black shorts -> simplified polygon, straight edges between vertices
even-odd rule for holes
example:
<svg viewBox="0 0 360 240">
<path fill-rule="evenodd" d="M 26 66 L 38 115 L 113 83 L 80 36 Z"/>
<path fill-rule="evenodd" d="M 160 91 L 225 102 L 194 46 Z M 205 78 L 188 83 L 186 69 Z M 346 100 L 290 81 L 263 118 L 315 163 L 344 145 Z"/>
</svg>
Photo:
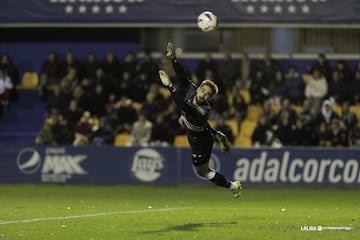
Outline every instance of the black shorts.
<svg viewBox="0 0 360 240">
<path fill-rule="evenodd" d="M 199 132 L 188 130 L 187 131 L 187 136 L 192 152 L 192 159 L 193 165 L 197 166 L 202 165 L 208 162 L 210 158 L 213 146 L 214 141 L 211 133 L 211 129 L 208 125 L 203 131 Z"/>
</svg>

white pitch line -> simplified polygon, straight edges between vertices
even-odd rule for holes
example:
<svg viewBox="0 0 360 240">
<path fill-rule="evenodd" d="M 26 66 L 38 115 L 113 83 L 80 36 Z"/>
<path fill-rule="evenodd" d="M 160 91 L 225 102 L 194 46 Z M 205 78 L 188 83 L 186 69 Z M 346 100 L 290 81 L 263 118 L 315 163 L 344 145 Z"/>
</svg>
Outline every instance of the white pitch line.
<svg viewBox="0 0 360 240">
<path fill-rule="evenodd" d="M 88 214 L 82 215 L 78 215 L 59 217 L 52 217 L 42 218 L 26 219 L 20 220 L 4 221 L 0 221 L 0 225 L 14 224 L 21 223 L 25 223 L 38 222 L 45 221 L 64 220 L 80 218 L 84 218 L 100 216 L 116 215 L 127 214 L 149 213 L 153 212 L 157 212 L 172 211 L 188 209 L 188 207 L 184 207 L 182 208 L 164 208 L 148 210 L 141 210 L 125 211 L 107 212 Z"/>
</svg>

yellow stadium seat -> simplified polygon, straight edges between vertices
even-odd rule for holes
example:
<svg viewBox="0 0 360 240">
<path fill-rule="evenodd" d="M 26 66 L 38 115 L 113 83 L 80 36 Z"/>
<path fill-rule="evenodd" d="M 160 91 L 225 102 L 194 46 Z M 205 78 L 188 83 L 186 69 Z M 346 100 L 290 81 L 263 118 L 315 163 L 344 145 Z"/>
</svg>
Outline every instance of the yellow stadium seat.
<svg viewBox="0 0 360 240">
<path fill-rule="evenodd" d="M 169 89 L 163 87 L 161 88 L 160 89 L 160 94 L 166 99 L 168 99 L 169 98 L 171 94 L 169 90 Z"/>
<path fill-rule="evenodd" d="M 236 137 L 234 145 L 237 147 L 250 147 L 252 146 L 252 142 L 250 138 L 239 136 L 237 137 Z"/>
<path fill-rule="evenodd" d="M 355 113 L 359 121 L 360 121 L 360 105 L 355 105 L 351 106 L 350 110 L 354 113 Z"/>
<path fill-rule="evenodd" d="M 39 81 L 39 77 L 37 73 L 35 72 L 25 72 L 22 77 L 21 85 L 19 85 L 19 88 L 22 89 L 36 89 L 38 87 Z"/>
<path fill-rule="evenodd" d="M 342 114 L 342 107 L 341 106 L 336 104 L 336 105 L 333 106 L 333 111 L 336 112 L 340 117 Z"/>
<path fill-rule="evenodd" d="M 232 120 L 228 120 L 227 123 L 230 127 L 231 128 L 234 135 L 235 136 L 237 136 L 238 132 L 238 130 L 237 121 L 234 119 L 230 119 Z"/>
<path fill-rule="evenodd" d="M 256 127 L 257 123 L 252 121 L 246 120 L 245 120 L 241 123 L 240 132 L 240 136 L 243 137 L 247 138 L 251 138 L 252 135 L 254 130 Z"/>
<path fill-rule="evenodd" d="M 249 105 L 247 111 L 246 121 L 247 120 L 256 122 L 260 113 L 262 112 L 262 110 L 261 106 L 255 105 Z"/>
<path fill-rule="evenodd" d="M 188 147 L 189 145 L 187 138 L 187 136 L 185 135 L 176 135 L 174 141 L 174 146 L 177 147 Z"/>
<path fill-rule="evenodd" d="M 312 75 L 310 74 L 303 74 L 302 77 L 305 84 L 306 84 L 312 79 Z"/>
<path fill-rule="evenodd" d="M 142 107 L 142 104 L 137 102 L 133 102 L 132 105 L 136 110 L 137 112 L 141 112 L 140 111 Z"/>
<path fill-rule="evenodd" d="M 115 138 L 115 141 L 114 146 L 125 146 L 128 142 L 129 144 L 130 139 L 130 135 L 126 133 L 120 133 L 122 134 L 117 134 Z"/>
<path fill-rule="evenodd" d="M 240 90 L 240 93 L 243 97 L 246 103 L 249 104 L 251 100 L 251 97 L 248 89 L 244 88 Z"/>
<path fill-rule="evenodd" d="M 292 110 L 293 108 L 296 112 L 297 113 L 301 113 L 303 109 L 304 108 L 300 105 L 292 105 Z"/>
</svg>

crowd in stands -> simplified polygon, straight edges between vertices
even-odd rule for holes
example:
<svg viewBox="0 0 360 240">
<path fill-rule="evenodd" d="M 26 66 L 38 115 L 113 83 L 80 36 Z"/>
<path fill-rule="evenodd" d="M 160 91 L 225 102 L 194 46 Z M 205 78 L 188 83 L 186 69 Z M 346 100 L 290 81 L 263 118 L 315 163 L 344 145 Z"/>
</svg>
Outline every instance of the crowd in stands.
<svg viewBox="0 0 360 240">
<path fill-rule="evenodd" d="M 360 109 L 360 62 L 352 70 L 344 60 L 338 60 L 335 67 L 330 65 L 324 54 L 320 54 L 308 68 L 306 72 L 299 73 L 296 66 L 291 66 L 286 69 L 269 53 L 265 53 L 263 59 L 253 60 L 245 52 L 239 61 L 232 58 L 231 54 L 226 52 L 221 60 L 215 60 L 209 52 L 199 63 L 193 73 L 189 72 L 189 76 L 196 84 L 205 79 L 211 79 L 219 85 L 220 92 L 212 102 L 213 108 L 209 118 L 212 125 L 227 134 L 233 144 L 238 146 L 238 140 L 245 136 L 253 146 L 308 146 L 337 147 L 360 146 L 360 124 L 355 109 Z M 157 62 L 152 56 L 148 51 L 140 60 L 134 52 L 128 52 L 124 59 L 118 59 L 113 52 L 108 53 L 104 59 L 98 59 L 95 54 L 89 53 L 86 61 L 80 61 L 70 51 L 64 59 L 59 59 L 56 52 L 50 52 L 41 67 L 39 93 L 46 106 L 48 116 L 35 140 L 36 144 L 65 145 L 113 145 L 118 134 L 129 134 L 126 146 L 168 146 L 174 144 L 176 136 L 184 134 L 184 130 L 177 124 L 180 113 L 169 95 L 168 91 L 161 86 L 158 77 L 158 69 L 164 69 L 172 79 L 177 78 L 170 62 L 164 55 Z M 0 73 L 0 99 L 3 99 L 2 85 L 9 90 L 13 87 Z M 242 132 L 246 122 L 252 128 L 247 137 Z M 10 70 L 4 70 L 9 72 L 3 76 L 10 76 Z"/>
</svg>

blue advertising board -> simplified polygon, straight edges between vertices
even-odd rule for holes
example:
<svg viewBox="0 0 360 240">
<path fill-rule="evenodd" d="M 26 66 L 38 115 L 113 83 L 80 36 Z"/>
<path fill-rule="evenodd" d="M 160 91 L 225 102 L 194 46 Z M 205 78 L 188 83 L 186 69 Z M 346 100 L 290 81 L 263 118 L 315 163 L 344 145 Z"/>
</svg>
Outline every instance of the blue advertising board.
<svg viewBox="0 0 360 240">
<path fill-rule="evenodd" d="M 176 148 L 172 147 L 154 148 L 134 148 L 98 147 L 13 147 L 0 149 L 0 183 L 53 183 L 86 184 L 188 184 L 208 183 L 196 174 L 191 163 L 191 152 L 189 148 Z M 210 164 L 211 168 L 218 170 L 231 179 L 241 180 L 245 185 L 274 186 L 321 186 L 356 187 L 360 186 L 360 150 L 340 149 L 295 149 L 290 148 L 278 149 L 240 149 L 233 149 L 229 154 L 223 154 L 216 148 L 211 157 Z"/>
<path fill-rule="evenodd" d="M 87 24 L 92 23 L 137 24 L 143 27 L 147 24 L 155 23 L 162 24 L 191 24 L 195 26 L 196 18 L 198 14 L 206 10 L 214 11 L 220 20 L 220 24 L 278 23 L 313 24 L 356 24 L 360 23 L 360 18 L 359 14 L 360 6 L 360 2 L 356 0 L 348 0 L 344 1 L 332 0 L 223 0 L 129 0 L 9 0 L 2 0 L 0 11 L 0 24 L 19 23 L 29 24 L 34 23 L 50 24 L 53 23 L 66 23 L 70 24 L 79 23 Z"/>
</svg>

